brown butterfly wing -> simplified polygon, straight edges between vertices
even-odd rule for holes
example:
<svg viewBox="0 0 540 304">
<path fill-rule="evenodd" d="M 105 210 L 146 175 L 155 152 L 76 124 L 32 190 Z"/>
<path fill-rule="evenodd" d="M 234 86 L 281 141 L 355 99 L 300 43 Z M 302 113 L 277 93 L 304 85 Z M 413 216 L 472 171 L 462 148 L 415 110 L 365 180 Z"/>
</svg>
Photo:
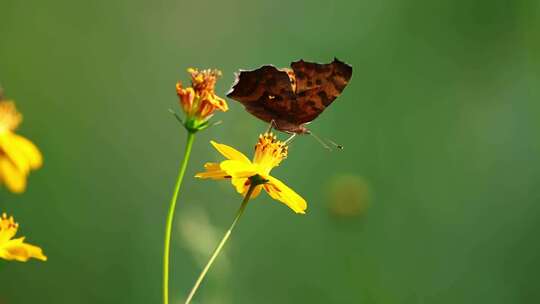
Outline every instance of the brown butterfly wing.
<svg viewBox="0 0 540 304">
<path fill-rule="evenodd" d="M 273 120 L 278 121 L 287 121 L 291 119 L 289 116 L 293 107 L 295 97 L 288 74 L 270 65 L 266 65 L 258 69 L 250 71 L 242 71 L 237 75 L 237 79 L 231 90 L 227 95 L 228 97 L 236 100 L 243 104 L 248 112 L 261 119 L 268 122 Z"/>
<path fill-rule="evenodd" d="M 312 121 L 324 111 L 342 92 L 352 77 L 352 67 L 344 62 L 334 59 L 334 61 L 328 64 L 322 64 L 307 62 L 301 60 L 290 64 L 292 68 L 296 79 L 296 103 L 293 107 L 290 117 L 294 119 L 291 123 L 300 124 Z"/>
</svg>

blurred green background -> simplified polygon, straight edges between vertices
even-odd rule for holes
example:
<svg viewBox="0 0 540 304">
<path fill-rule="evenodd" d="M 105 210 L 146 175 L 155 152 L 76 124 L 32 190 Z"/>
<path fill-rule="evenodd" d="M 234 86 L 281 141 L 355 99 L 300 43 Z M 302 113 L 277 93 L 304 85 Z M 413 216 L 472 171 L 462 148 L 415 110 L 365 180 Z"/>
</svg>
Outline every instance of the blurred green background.
<svg viewBox="0 0 540 304">
<path fill-rule="evenodd" d="M 167 109 L 178 109 L 174 86 L 177 80 L 187 81 L 186 67 L 216 67 L 225 73 L 216 90 L 223 97 L 233 82 L 233 72 L 269 63 L 282 67 L 299 58 L 328 63 L 336 56 L 354 66 L 353 79 L 340 98 L 310 127 L 317 133 L 345 145 L 345 150 L 329 153 L 310 137 L 298 138 L 291 147 L 289 159 L 272 172 L 309 201 L 308 215 L 300 216 L 265 195 L 253 201 L 196 299 L 197 303 L 530 303 L 539 302 L 540 234 L 540 1 L 430 1 L 426 0 L 340 1 L 139 1 L 1 0 L 0 5 L 0 81 L 8 96 L 16 101 L 26 120 L 18 131 L 38 144 L 45 156 L 45 167 L 31 174 L 26 194 L 18 196 L 2 190 L 0 208 L 14 214 L 29 242 L 43 246 L 49 262 L 0 263 L 0 303 L 161 303 L 161 266 L 164 221 L 186 135 Z M 215 115 L 225 123 L 198 135 L 180 200 L 174 232 L 171 292 L 173 303 L 182 303 L 203 264 L 231 221 L 241 199 L 227 183 L 195 180 L 192 176 L 201 169 L 204 162 L 222 159 L 208 144 L 211 139 L 232 145 L 249 155 L 258 135 L 267 125 L 254 119 L 232 100 L 229 113 Z"/>
</svg>

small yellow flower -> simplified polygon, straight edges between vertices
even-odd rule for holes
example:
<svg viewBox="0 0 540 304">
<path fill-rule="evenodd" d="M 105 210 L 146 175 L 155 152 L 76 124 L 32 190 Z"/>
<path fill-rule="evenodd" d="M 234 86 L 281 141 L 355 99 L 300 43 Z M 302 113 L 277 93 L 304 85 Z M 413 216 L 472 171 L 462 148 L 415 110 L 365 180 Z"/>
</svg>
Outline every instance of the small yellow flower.
<svg viewBox="0 0 540 304">
<path fill-rule="evenodd" d="M 220 110 L 224 112 L 228 110 L 228 106 L 224 99 L 221 98 L 215 94 L 214 89 L 217 80 L 221 75 L 221 71 L 214 69 L 213 70 L 209 69 L 200 71 L 193 68 L 187 70 L 191 75 L 191 87 L 183 88 L 181 82 L 177 83 L 176 88 L 177 94 L 180 99 L 180 104 L 187 117 L 186 126 L 188 128 L 196 129 L 208 121 L 213 114 L 215 110 Z"/>
<path fill-rule="evenodd" d="M 306 201 L 299 195 L 279 180 L 271 176 L 270 172 L 274 167 L 278 166 L 283 159 L 287 157 L 288 149 L 285 143 L 277 140 L 276 136 L 271 133 L 265 133 L 260 136 L 255 148 L 255 155 L 251 162 L 244 154 L 229 146 L 211 141 L 211 143 L 227 160 L 217 163 L 205 163 L 206 172 L 198 173 L 195 177 L 206 179 L 212 179 L 216 180 L 225 179 L 231 179 L 232 184 L 240 194 L 246 195 L 250 186 L 250 177 L 258 175 L 268 182 L 256 187 L 253 192 L 252 197 L 256 197 L 263 189 L 273 198 L 283 203 L 293 210 L 294 212 L 304 214 L 307 207 Z"/>
<path fill-rule="evenodd" d="M 13 239 L 18 229 L 18 223 L 15 222 L 12 216 L 8 218 L 4 212 L 0 219 L 0 258 L 11 261 L 14 260 L 22 262 L 25 262 L 32 258 L 38 259 L 46 262 L 47 258 L 43 253 L 41 248 L 30 244 L 24 243 L 24 237 Z"/>
<path fill-rule="evenodd" d="M 22 121 L 22 116 L 16 109 L 14 102 L 5 100 L 0 100 L 0 182 L 4 184 L 9 190 L 15 193 L 21 193 L 25 191 L 26 187 L 26 180 L 30 170 L 35 170 L 42 166 L 42 156 L 38 148 L 29 140 L 24 137 L 17 135 L 14 131 Z"/>
</svg>

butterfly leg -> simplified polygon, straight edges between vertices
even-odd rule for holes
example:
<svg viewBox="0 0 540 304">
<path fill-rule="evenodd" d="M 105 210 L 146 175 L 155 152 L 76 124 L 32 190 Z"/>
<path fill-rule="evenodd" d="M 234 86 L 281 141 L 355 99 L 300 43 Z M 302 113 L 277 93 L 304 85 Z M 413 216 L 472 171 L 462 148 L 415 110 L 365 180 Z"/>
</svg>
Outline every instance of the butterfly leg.
<svg viewBox="0 0 540 304">
<path fill-rule="evenodd" d="M 274 127 L 275 126 L 277 126 L 275 121 L 273 118 L 270 122 L 269 126 L 266 132 L 266 133 L 270 133 Z"/>
<path fill-rule="evenodd" d="M 286 145 L 290 144 L 291 141 L 292 143 L 292 141 L 296 136 L 298 134 L 294 133 L 283 143 Z"/>
</svg>

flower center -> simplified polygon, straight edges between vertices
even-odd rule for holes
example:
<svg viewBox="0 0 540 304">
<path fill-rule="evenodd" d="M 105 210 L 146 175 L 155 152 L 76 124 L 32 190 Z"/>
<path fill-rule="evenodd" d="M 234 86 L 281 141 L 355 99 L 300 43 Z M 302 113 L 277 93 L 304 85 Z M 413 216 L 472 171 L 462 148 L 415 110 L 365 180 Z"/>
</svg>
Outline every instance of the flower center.
<svg viewBox="0 0 540 304">
<path fill-rule="evenodd" d="M 216 82 L 219 77 L 221 77 L 221 71 L 214 69 L 208 69 L 200 71 L 194 68 L 190 68 L 187 72 L 191 74 L 192 80 L 192 86 L 196 91 L 200 93 L 205 92 L 213 93 Z"/>
<path fill-rule="evenodd" d="M 272 169 L 280 164 L 281 161 L 287 157 L 288 149 L 285 143 L 278 140 L 276 136 L 272 133 L 266 133 L 259 136 L 259 139 L 255 147 L 255 154 L 253 159 L 253 163 L 258 166 L 262 175 L 268 175 Z"/>
<path fill-rule="evenodd" d="M 18 228 L 18 224 L 15 222 L 13 217 L 8 217 L 6 213 L 3 213 L 1 217 L 0 218 L 0 244 L 4 243 L 10 240 L 16 233 Z"/>
</svg>

